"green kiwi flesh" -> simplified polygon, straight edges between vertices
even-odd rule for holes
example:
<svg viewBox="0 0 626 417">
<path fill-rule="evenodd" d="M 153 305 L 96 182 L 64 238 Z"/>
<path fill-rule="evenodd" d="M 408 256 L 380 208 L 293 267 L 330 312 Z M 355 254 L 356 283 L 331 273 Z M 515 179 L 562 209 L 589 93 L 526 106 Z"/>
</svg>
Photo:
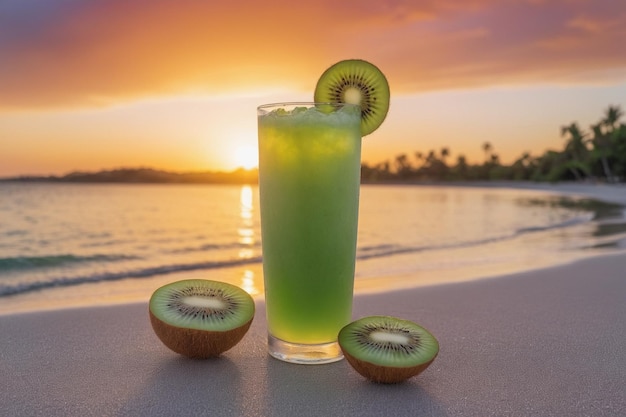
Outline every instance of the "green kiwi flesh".
<svg viewBox="0 0 626 417">
<path fill-rule="evenodd" d="M 149 314 L 153 329 L 160 340 L 172 351 L 191 358 L 207 358 L 217 356 L 236 345 L 248 331 L 255 313 L 255 304 L 251 296 L 241 288 L 224 282 L 198 279 L 191 279 L 174 282 L 158 288 L 152 295 L 149 302 Z"/>
<path fill-rule="evenodd" d="M 315 89 L 314 100 L 319 103 L 323 102 L 356 104 L 361 106 L 361 130 L 362 136 L 368 135 L 377 129 L 383 122 L 388 112 L 390 101 L 390 92 L 387 80 L 382 72 L 375 66 L 367 61 L 356 59 L 351 59 L 338 62 L 324 72 L 318 81 Z"/>
<path fill-rule="evenodd" d="M 425 370 L 435 359 L 439 351 L 439 344 L 437 340 L 429 331 L 413 322 L 389 316 L 372 316 L 359 319 L 347 325 L 339 332 L 338 341 L 346 359 L 358 373 L 375 382 L 384 383 L 397 383 L 417 375 Z"/>
</svg>

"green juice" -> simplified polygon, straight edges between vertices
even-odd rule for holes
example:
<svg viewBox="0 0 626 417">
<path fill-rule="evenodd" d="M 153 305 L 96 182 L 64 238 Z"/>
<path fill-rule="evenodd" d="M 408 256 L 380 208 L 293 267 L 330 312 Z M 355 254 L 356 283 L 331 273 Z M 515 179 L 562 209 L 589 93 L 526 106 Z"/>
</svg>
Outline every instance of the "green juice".
<svg viewBox="0 0 626 417">
<path fill-rule="evenodd" d="M 315 108 L 258 112 L 260 200 L 263 259 L 268 330 L 273 337 L 290 343 L 305 344 L 322 344 L 336 341 L 339 330 L 351 320 L 357 234 L 361 147 L 360 108 L 348 105 L 336 111 L 325 112 Z"/>
</svg>

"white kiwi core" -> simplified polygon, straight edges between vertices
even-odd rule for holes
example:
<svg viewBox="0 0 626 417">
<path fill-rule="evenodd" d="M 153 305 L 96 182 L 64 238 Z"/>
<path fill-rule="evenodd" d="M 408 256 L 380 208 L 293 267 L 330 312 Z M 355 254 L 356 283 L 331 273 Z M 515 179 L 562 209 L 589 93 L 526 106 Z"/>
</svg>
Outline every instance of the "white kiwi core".
<svg viewBox="0 0 626 417">
<path fill-rule="evenodd" d="M 204 297 L 193 295 L 195 296 L 189 296 L 182 298 L 182 302 L 192 307 L 204 308 L 219 309 L 223 309 L 227 307 L 227 304 L 222 300 L 212 297 Z"/>
<path fill-rule="evenodd" d="M 401 334 L 395 333 L 391 333 L 379 331 L 375 331 L 369 334 L 370 338 L 377 342 L 387 342 L 399 344 L 410 344 L 410 339 L 406 336 Z"/>
<path fill-rule="evenodd" d="M 349 104 L 361 105 L 362 95 L 361 91 L 360 90 L 356 88 L 350 87 L 345 90 L 344 95 L 344 101 Z"/>
</svg>

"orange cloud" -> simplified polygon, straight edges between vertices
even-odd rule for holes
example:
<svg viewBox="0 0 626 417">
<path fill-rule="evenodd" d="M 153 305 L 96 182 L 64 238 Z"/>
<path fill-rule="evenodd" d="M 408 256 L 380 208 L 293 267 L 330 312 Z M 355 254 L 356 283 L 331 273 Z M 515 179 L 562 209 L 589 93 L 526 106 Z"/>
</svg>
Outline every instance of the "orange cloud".
<svg viewBox="0 0 626 417">
<path fill-rule="evenodd" d="M 335 60 L 358 56 L 376 62 L 387 74 L 396 93 L 502 84 L 557 82 L 588 82 L 595 72 L 611 73 L 613 82 L 626 72 L 626 44 L 616 40 L 626 38 L 626 6 L 611 0 L 583 1 L 492 0 L 420 1 L 365 0 L 357 4 L 332 0 L 275 3 L 246 0 L 211 2 L 197 0 L 159 1 L 135 0 L 51 1 L 40 7 L 30 3 L 35 0 L 9 0 L 0 14 L 0 109 L 60 106 L 93 106 L 148 96 L 188 93 L 215 93 L 279 86 L 312 90 L 318 75 Z"/>
</svg>

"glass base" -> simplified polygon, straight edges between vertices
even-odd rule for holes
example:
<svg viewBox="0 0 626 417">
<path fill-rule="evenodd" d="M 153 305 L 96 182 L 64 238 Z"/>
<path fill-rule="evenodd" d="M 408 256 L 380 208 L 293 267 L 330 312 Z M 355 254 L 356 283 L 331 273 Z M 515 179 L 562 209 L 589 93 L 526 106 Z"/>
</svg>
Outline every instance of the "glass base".
<svg viewBox="0 0 626 417">
<path fill-rule="evenodd" d="M 343 359 L 343 354 L 337 342 L 326 343 L 322 344 L 299 344 L 287 342 L 276 338 L 268 333 L 268 344 L 269 354 L 275 358 L 283 361 L 292 363 L 313 365 L 330 363 L 339 361 Z"/>
</svg>

